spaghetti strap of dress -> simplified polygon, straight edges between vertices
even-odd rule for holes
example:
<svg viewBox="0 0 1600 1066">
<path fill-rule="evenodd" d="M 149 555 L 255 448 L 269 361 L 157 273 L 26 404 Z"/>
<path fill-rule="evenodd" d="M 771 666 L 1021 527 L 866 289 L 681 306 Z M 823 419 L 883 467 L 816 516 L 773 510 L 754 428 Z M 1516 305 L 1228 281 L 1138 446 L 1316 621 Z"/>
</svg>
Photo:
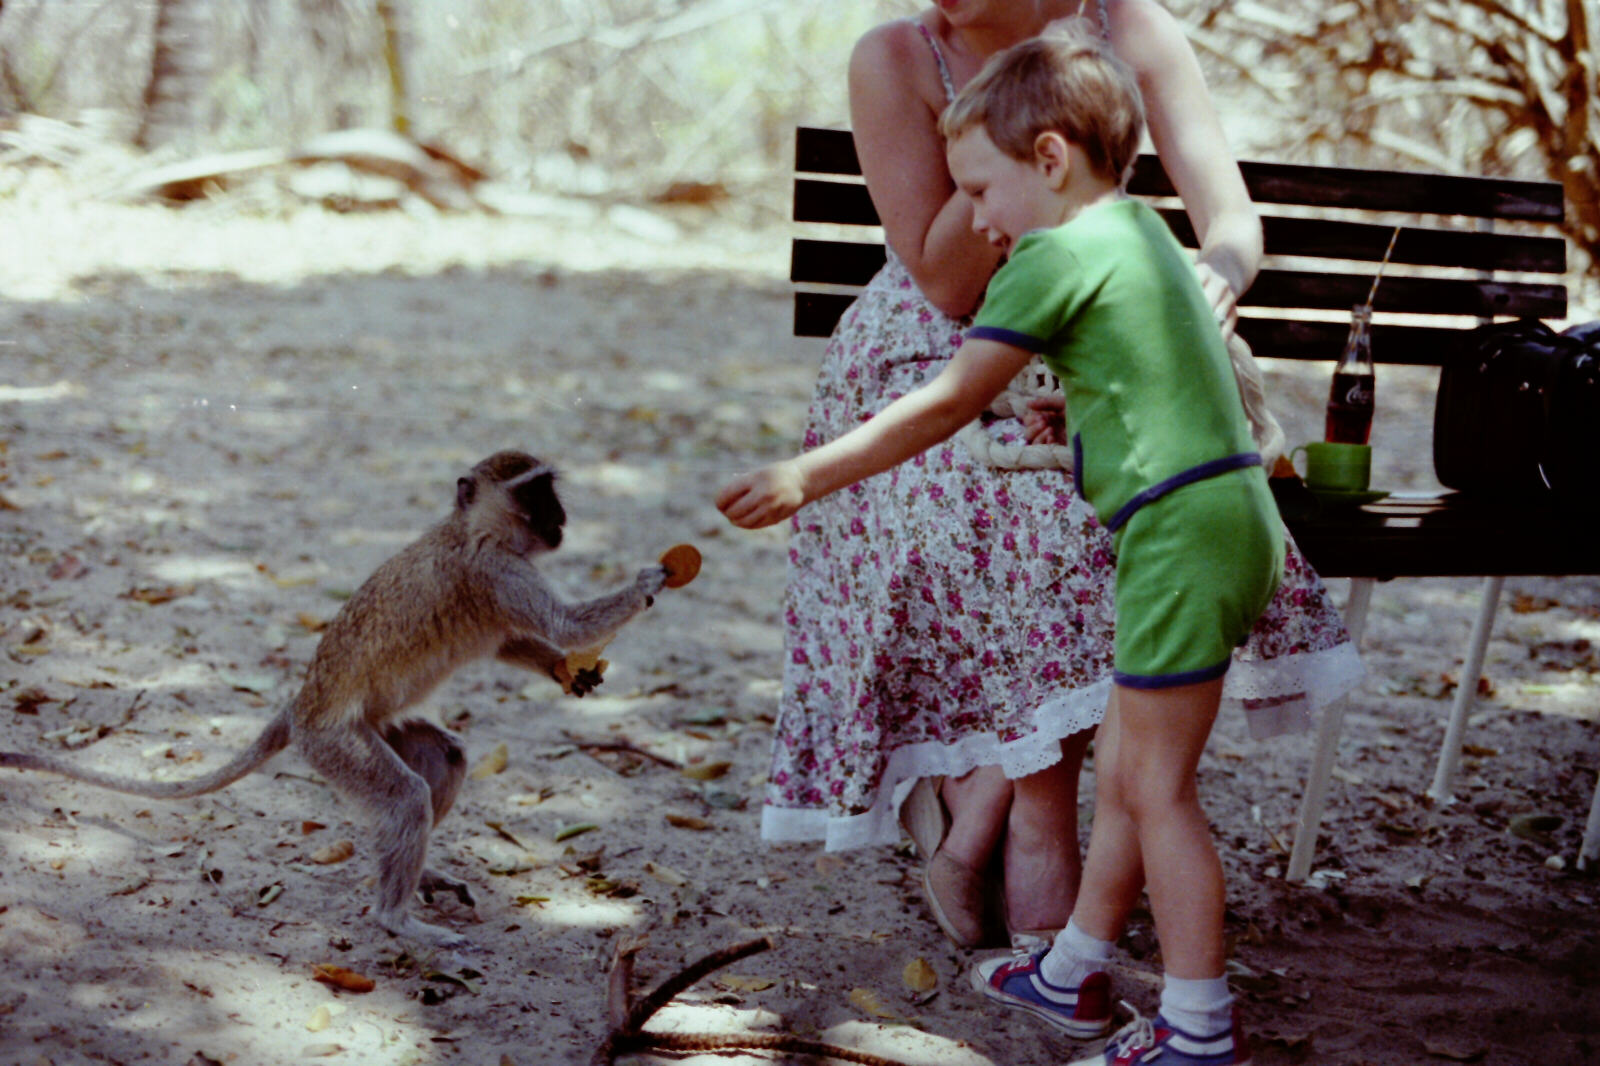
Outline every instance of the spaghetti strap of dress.
<svg viewBox="0 0 1600 1066">
<path fill-rule="evenodd" d="M 932 33 L 921 21 L 911 20 L 927 42 L 935 57 L 946 96 L 947 101 L 953 100 L 955 95 L 954 83 L 946 60 Z"/>
</svg>

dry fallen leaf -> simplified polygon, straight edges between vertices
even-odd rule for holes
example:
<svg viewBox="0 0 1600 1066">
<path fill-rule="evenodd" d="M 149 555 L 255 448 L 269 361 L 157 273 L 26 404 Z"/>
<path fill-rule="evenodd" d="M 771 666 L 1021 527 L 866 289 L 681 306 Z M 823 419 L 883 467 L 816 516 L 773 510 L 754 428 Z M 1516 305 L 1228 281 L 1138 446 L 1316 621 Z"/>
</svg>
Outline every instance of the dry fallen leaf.
<svg viewBox="0 0 1600 1066">
<path fill-rule="evenodd" d="M 651 861 L 647 861 L 644 868 L 647 873 L 665 883 L 677 887 L 681 887 L 689 883 L 689 879 L 683 874 L 664 865 Z"/>
<path fill-rule="evenodd" d="M 306 1031 L 319 1032 L 327 1028 L 331 1024 L 332 1015 L 326 1004 L 317 1007 L 308 1018 L 305 1024 Z"/>
<path fill-rule="evenodd" d="M 163 587 L 136 587 L 123 594 L 123 598 L 130 599 L 150 605 L 160 605 L 189 594 L 193 591 L 192 587 L 167 586 Z"/>
<path fill-rule="evenodd" d="M 315 850 L 310 857 L 313 863 L 328 865 L 335 864 L 349 859 L 356 850 L 352 840 L 342 840 Z"/>
<path fill-rule="evenodd" d="M 882 1019 L 891 1020 L 903 1020 L 898 1014 L 885 1005 L 877 992 L 867 988 L 858 987 L 851 990 L 848 996 L 849 1002 L 860 1011 Z"/>
<path fill-rule="evenodd" d="M 313 978 L 318 981 L 343 990 L 358 993 L 371 992 L 375 987 L 375 981 L 359 973 L 333 964 L 321 963 L 313 965 Z"/>
<path fill-rule="evenodd" d="M 918 957 L 907 963 L 902 972 L 902 981 L 911 992 L 922 993 L 931 991 L 938 987 L 939 981 L 936 971 L 924 958 Z"/>
<path fill-rule="evenodd" d="M 746 992 L 757 992 L 772 988 L 777 982 L 772 978 L 728 974 L 715 979 L 713 983 L 729 991 Z"/>
<path fill-rule="evenodd" d="M 318 617 L 306 612 L 299 612 L 296 618 L 299 625 L 309 632 L 316 633 L 326 628 L 327 620 Z"/>
<path fill-rule="evenodd" d="M 508 842 L 526 851 L 529 847 L 501 822 L 492 820 L 484 822 L 486 826 L 493 830 L 496 834 Z"/>
<path fill-rule="evenodd" d="M 508 764 L 509 753 L 506 743 L 500 743 L 472 770 L 470 775 L 473 780 L 482 780 L 504 771 Z"/>
<path fill-rule="evenodd" d="M 671 825 L 677 828 L 703 831 L 712 828 L 712 823 L 702 818 L 694 816 L 678 814 L 668 812 L 665 816 L 665 820 Z"/>
<path fill-rule="evenodd" d="M 829 876 L 842 870 L 845 865 L 845 860 L 837 854 L 822 853 L 818 855 L 814 861 L 814 867 L 817 873 L 822 876 Z"/>
<path fill-rule="evenodd" d="M 683 776 L 696 780 L 713 780 L 726 775 L 731 768 L 731 762 L 725 761 L 716 761 L 685 766 L 681 771 Z"/>
<path fill-rule="evenodd" d="M 555 842 L 561 842 L 579 835 L 599 829 L 599 824 L 586 822 L 565 825 L 558 829 L 554 837 Z"/>
<path fill-rule="evenodd" d="M 57 703 L 62 702 L 51 696 L 42 687 L 34 686 L 22 690 L 14 694 L 14 709 L 18 714 L 37 715 L 40 706 L 47 703 Z"/>
<path fill-rule="evenodd" d="M 76 556 L 69 553 L 60 557 L 48 570 L 48 576 L 55 580 L 68 580 L 81 577 L 88 572 L 89 567 Z"/>
</svg>

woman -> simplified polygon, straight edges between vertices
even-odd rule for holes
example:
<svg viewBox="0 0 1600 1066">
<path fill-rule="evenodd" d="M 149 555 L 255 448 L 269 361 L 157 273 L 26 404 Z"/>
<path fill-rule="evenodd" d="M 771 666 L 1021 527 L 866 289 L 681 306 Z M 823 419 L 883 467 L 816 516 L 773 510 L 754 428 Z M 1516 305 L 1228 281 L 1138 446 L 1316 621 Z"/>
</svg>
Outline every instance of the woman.
<svg viewBox="0 0 1600 1066">
<path fill-rule="evenodd" d="M 921 778 L 902 817 L 929 858 L 923 881 L 934 917 L 960 947 L 1004 941 L 986 905 L 985 871 L 1000 868 L 1005 922 L 1011 934 L 1054 931 L 1070 916 L 1080 873 L 1075 796 L 1083 755 L 1111 688 L 1111 542 L 1062 469 L 999 469 L 959 440 L 801 511 L 793 526 L 786 611 L 787 662 L 762 832 L 770 840 L 824 839 L 829 850 L 896 840 L 896 806 Z M 936 374 L 954 352 L 999 256 L 971 227 L 970 206 L 951 183 L 935 121 L 949 99 L 996 52 L 1081 8 L 1139 76 L 1152 140 L 1201 238 L 1197 269 L 1223 327 L 1232 330 L 1236 298 L 1253 281 L 1262 255 L 1260 224 L 1207 97 L 1197 62 L 1174 19 L 1152 0 L 939 0 L 937 8 L 874 28 L 857 44 L 849 66 L 852 121 L 861 168 L 891 249 L 887 264 L 843 317 L 825 356 L 805 431 L 805 448 L 826 442 Z M 1227 697 L 1312 707 L 1334 700 L 1360 677 L 1360 663 L 1319 579 L 1292 550 L 1281 591 L 1229 674 Z M 989 441 L 1012 447 L 1035 433 L 1016 417 L 996 417 L 983 428 Z M 925 781 L 944 774 L 942 799 Z"/>
</svg>

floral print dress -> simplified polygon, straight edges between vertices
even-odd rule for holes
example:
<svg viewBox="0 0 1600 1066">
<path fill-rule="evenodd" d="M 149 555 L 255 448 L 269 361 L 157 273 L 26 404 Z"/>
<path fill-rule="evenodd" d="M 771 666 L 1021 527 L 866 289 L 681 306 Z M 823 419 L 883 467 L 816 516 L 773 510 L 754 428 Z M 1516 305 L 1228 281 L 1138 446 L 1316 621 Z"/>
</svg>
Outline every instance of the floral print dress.
<svg viewBox="0 0 1600 1066">
<path fill-rule="evenodd" d="M 785 605 L 786 661 L 762 823 L 762 837 L 774 841 L 823 840 L 829 850 L 897 841 L 896 805 L 916 778 L 998 764 L 1012 778 L 1041 770 L 1061 758 L 1058 740 L 1100 722 L 1111 690 L 1114 560 L 1111 538 L 1078 494 L 1068 470 L 1003 470 L 982 462 L 957 438 L 905 464 L 806 506 L 792 520 Z M 960 344 L 967 324 L 933 308 L 891 250 L 886 265 L 844 315 L 828 345 L 805 426 L 804 448 L 825 444 L 936 375 Z M 1226 676 L 1223 700 L 1246 706 L 1256 736 L 1308 727 L 1311 711 L 1341 696 L 1361 679 L 1361 663 L 1325 588 L 1291 542 L 1280 590 Z M 1021 442 L 1020 420 L 990 417 L 983 428 L 997 442 Z"/>
</svg>

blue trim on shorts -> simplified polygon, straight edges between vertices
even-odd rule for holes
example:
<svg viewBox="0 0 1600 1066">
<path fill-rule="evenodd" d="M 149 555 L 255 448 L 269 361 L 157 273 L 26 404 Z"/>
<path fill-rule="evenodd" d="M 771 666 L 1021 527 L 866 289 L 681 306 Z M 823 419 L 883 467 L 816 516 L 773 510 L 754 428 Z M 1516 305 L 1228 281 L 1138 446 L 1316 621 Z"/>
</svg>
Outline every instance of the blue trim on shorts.
<svg viewBox="0 0 1600 1066">
<path fill-rule="evenodd" d="M 1048 341 L 1024 333 L 995 326 L 973 326 L 966 333 L 966 339 L 985 339 L 1001 343 L 1036 354 L 1045 350 Z"/>
<path fill-rule="evenodd" d="M 1263 465 L 1263 460 L 1258 452 L 1247 452 L 1232 455 L 1202 463 L 1181 472 L 1141 491 L 1128 500 L 1112 517 L 1106 524 L 1107 531 L 1114 532 L 1127 522 L 1138 509 L 1183 486 L 1240 469 Z"/>
<path fill-rule="evenodd" d="M 1072 439 L 1073 465 L 1073 475 L 1076 494 L 1087 502 L 1087 497 L 1083 488 L 1083 447 L 1080 434 L 1074 433 Z"/>
<path fill-rule="evenodd" d="M 1215 666 L 1181 673 L 1156 675 L 1135 675 L 1113 670 L 1113 679 L 1115 683 L 1124 687 L 1141 690 L 1158 690 L 1211 681 L 1224 676 L 1231 665 L 1231 657 Z"/>
</svg>

